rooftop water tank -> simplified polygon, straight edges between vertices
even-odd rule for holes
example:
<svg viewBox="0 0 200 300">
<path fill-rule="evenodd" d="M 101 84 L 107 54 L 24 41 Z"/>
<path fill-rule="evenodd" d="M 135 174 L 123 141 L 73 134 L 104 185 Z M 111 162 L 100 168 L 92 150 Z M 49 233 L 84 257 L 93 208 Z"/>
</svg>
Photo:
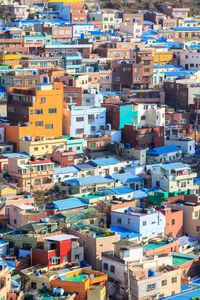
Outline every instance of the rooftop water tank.
<svg viewBox="0 0 200 300">
<path fill-rule="evenodd" d="M 153 269 L 149 269 L 148 272 L 148 277 L 152 277 L 156 275 L 156 273 Z"/>
</svg>

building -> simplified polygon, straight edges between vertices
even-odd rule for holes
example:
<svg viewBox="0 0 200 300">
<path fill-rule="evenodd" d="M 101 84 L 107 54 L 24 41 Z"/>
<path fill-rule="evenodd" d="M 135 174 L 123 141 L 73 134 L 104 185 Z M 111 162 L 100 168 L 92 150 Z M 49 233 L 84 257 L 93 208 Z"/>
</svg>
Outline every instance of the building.
<svg viewBox="0 0 200 300">
<path fill-rule="evenodd" d="M 55 201 L 51 202 L 46 205 L 46 208 L 49 212 L 49 214 L 55 214 L 57 213 L 70 211 L 77 210 L 85 208 L 89 207 L 87 206 L 89 205 L 81 200 L 82 199 L 77 198 L 73 197 L 75 198 L 69 198 Z"/>
<path fill-rule="evenodd" d="M 80 170 L 75 166 L 66 166 L 68 167 L 55 168 L 54 171 L 54 183 L 57 184 L 55 183 L 65 182 L 66 179 L 72 179 L 78 177 L 80 177 Z"/>
<path fill-rule="evenodd" d="M 55 279 L 51 281 L 51 286 L 54 288 L 61 288 L 66 292 L 76 292 L 76 299 L 79 300 L 85 299 L 89 293 L 88 300 L 92 300 L 95 295 L 98 299 L 103 300 L 105 297 L 106 292 L 105 290 L 105 286 L 107 279 L 107 275 L 101 272 L 93 270 L 86 269 L 82 268 L 84 269 L 79 269 L 63 274 Z"/>
<path fill-rule="evenodd" d="M 168 108 L 165 112 L 165 135 L 168 137 L 172 137 L 176 136 L 177 137 L 182 136 L 180 137 L 187 135 L 190 131 L 190 113 L 186 111 L 182 110 L 176 110 L 172 108 Z M 179 107 L 179 103 L 177 107 L 178 109 Z M 183 86 L 181 85 L 180 87 L 182 88 Z"/>
<path fill-rule="evenodd" d="M 105 178 L 99 175 L 95 175 L 97 176 L 92 176 L 75 178 L 70 180 L 66 180 L 65 183 L 65 187 L 63 182 L 62 189 L 65 190 L 67 194 L 68 193 L 72 195 L 75 194 L 85 194 L 96 191 L 100 191 L 105 189 L 114 187 L 115 183 L 113 179 L 111 179 Z"/>
<path fill-rule="evenodd" d="M 50 189 L 53 185 L 54 163 L 51 162 L 51 160 L 41 160 L 29 161 L 29 159 L 23 156 L 17 157 L 8 157 L 8 180 L 13 186 L 17 188 L 18 193 L 25 192 L 29 192 L 31 193 L 38 190 L 45 190 Z"/>
<path fill-rule="evenodd" d="M 197 70 L 199 68 L 200 64 L 200 53 L 197 51 L 181 51 L 180 54 L 180 63 L 184 68 L 186 70 Z"/>
<path fill-rule="evenodd" d="M 159 163 L 171 162 L 174 160 L 178 161 L 177 160 L 181 159 L 182 155 L 182 148 L 179 147 L 174 145 L 167 145 L 169 146 L 164 146 L 148 150 L 147 149 L 146 156 L 147 162 L 148 164 Z"/>
<path fill-rule="evenodd" d="M 120 226 L 133 232 L 141 234 L 142 239 L 155 237 L 160 236 L 164 236 L 165 234 L 165 217 L 161 212 L 157 211 L 154 209 L 146 209 L 146 210 L 136 207 L 129 207 L 127 206 L 126 208 L 122 208 L 114 210 L 111 211 L 111 228 L 113 227 Z"/>
<path fill-rule="evenodd" d="M 190 10 L 189 8 L 179 8 L 167 7 L 163 9 L 163 13 L 171 17 L 176 18 L 181 18 L 185 19 L 188 18 L 188 14 Z"/>
<path fill-rule="evenodd" d="M 160 211 L 164 214 L 165 218 L 166 225 L 165 226 L 165 235 L 169 237 L 173 237 L 175 240 L 177 237 L 181 237 L 183 233 L 183 212 L 180 210 L 173 209 L 168 207 L 165 205 L 166 206 L 162 206 Z"/>
<path fill-rule="evenodd" d="M 17 151 L 19 148 L 19 142 L 22 138 L 29 137 L 28 139 L 33 137 L 34 138 L 39 135 L 45 137 L 60 137 L 62 134 L 62 116 L 63 94 L 62 84 L 56 83 L 53 84 L 45 83 L 43 84 L 39 84 L 34 88 L 9 88 L 8 93 L 7 116 L 10 121 L 5 122 L 0 126 L 5 128 L 5 139 L 7 142 L 11 142 L 15 143 Z M 54 100 L 56 96 L 57 101 Z"/>
<path fill-rule="evenodd" d="M 152 169 L 152 186 L 155 186 L 160 188 L 165 191 L 170 193 L 173 192 L 182 192 L 183 194 L 188 192 L 192 194 L 196 192 L 197 188 L 197 187 L 193 182 L 195 177 L 197 177 L 197 174 L 192 172 L 191 168 L 190 166 L 180 162 L 176 163 L 163 164 L 158 166 L 154 166 Z"/>
<path fill-rule="evenodd" d="M 159 146 L 164 146 L 164 126 L 154 126 L 147 128 L 142 128 L 138 129 L 133 125 L 125 125 L 122 131 L 122 139 L 125 144 L 127 143 L 127 147 L 136 148 L 142 149 L 151 147 L 152 148 L 161 147 Z"/>
<path fill-rule="evenodd" d="M 72 105 L 66 109 L 64 109 L 63 122 L 63 134 L 65 134 L 71 137 L 76 137 L 81 138 L 84 136 L 90 136 L 100 132 L 100 131 L 104 131 L 106 123 L 106 109 L 102 107 L 83 107 L 77 106 L 77 107 Z"/>
<path fill-rule="evenodd" d="M 110 176 L 108 177 L 111 178 L 117 182 L 119 182 L 123 185 L 128 187 L 134 190 L 136 190 L 143 189 L 145 185 L 145 178 L 143 177 L 138 176 L 133 174 L 134 173 L 129 172 L 126 172 L 122 173 L 117 173 Z"/>
<path fill-rule="evenodd" d="M 83 247 L 80 247 L 78 243 L 78 239 L 76 236 L 64 234 L 59 234 L 61 235 L 56 235 L 49 237 L 45 237 L 42 246 L 41 243 L 34 248 L 31 249 L 31 253 L 32 265 L 51 266 L 55 265 L 56 264 L 61 264 L 65 262 L 76 262 L 78 265 L 82 259 L 83 261 Z M 39 248 L 36 247 L 39 246 Z"/>
<path fill-rule="evenodd" d="M 51 137 L 35 136 L 37 137 L 28 138 L 30 137 L 22 138 L 19 142 L 19 148 L 20 152 L 24 152 L 28 154 L 29 156 L 33 156 L 37 159 L 38 158 L 45 158 L 49 159 L 52 158 L 54 149 L 58 147 L 65 151 L 66 147 L 66 138 L 64 137 Z"/>
<path fill-rule="evenodd" d="M 182 136 L 180 137 L 167 137 L 166 141 L 165 139 L 165 144 L 168 145 L 173 145 L 181 148 L 184 156 L 190 156 L 195 154 L 195 142 L 192 138 L 186 137 L 182 137 Z"/>
<path fill-rule="evenodd" d="M 59 163 L 62 166 L 60 167 L 64 167 L 68 165 L 73 165 L 74 163 L 74 161 L 76 153 L 72 151 L 68 151 L 66 150 L 62 151 L 59 146 L 56 148 L 54 148 L 52 155 L 52 160 L 55 162 Z"/>
<path fill-rule="evenodd" d="M 21 63 L 20 63 L 22 55 L 20 54 L 1 54 L 0 57 L 0 65 L 10 65 L 14 67 L 19 66 L 20 66 Z"/>
</svg>

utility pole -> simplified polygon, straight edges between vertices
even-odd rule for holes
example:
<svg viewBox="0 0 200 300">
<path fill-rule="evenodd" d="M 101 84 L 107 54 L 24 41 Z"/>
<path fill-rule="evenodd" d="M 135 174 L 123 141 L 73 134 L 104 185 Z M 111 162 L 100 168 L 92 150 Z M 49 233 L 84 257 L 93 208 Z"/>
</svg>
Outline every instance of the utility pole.
<svg viewBox="0 0 200 300">
<path fill-rule="evenodd" d="M 196 97 L 196 107 L 197 105 L 195 120 L 195 145 L 196 147 L 197 139 L 197 135 L 198 121 L 198 117 L 199 105 L 199 101 Z"/>
<path fill-rule="evenodd" d="M 126 266 L 127 264 L 127 275 L 128 289 L 128 300 L 131 300 L 131 295 L 130 284 L 130 280 L 129 267 L 129 263 L 127 262 Z"/>
</svg>

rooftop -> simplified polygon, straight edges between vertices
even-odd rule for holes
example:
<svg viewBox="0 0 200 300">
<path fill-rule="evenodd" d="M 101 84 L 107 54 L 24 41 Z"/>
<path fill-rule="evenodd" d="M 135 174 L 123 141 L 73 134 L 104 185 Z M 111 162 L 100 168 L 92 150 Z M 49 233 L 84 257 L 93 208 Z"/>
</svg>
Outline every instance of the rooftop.
<svg viewBox="0 0 200 300">
<path fill-rule="evenodd" d="M 44 238 L 45 240 L 54 241 L 58 241 L 60 242 L 66 240 L 77 239 L 79 238 L 73 235 L 63 234 L 58 234 L 60 235 L 56 235 Z"/>
<path fill-rule="evenodd" d="M 167 145 L 165 146 L 164 146 L 148 150 L 146 152 L 147 155 L 157 156 L 169 153 L 179 151 L 183 149 L 174 145 Z"/>
<path fill-rule="evenodd" d="M 67 210 L 75 209 L 76 208 L 87 207 L 88 205 L 84 202 L 77 198 L 69 198 L 65 199 L 54 201 L 50 203 L 48 203 L 46 207 L 50 209 L 57 209 L 58 211 Z"/>
<path fill-rule="evenodd" d="M 175 300 L 188 300 L 192 297 L 196 297 L 200 295 L 200 288 L 196 289 L 184 292 L 185 293 L 181 293 L 173 296 L 171 296 L 164 299 Z"/>
<path fill-rule="evenodd" d="M 105 178 L 99 175 L 95 176 L 83 177 L 81 177 L 70 180 L 68 180 L 64 181 L 70 185 L 81 186 L 95 184 L 104 184 L 114 182 L 114 180 L 112 179 Z"/>
<path fill-rule="evenodd" d="M 120 163 L 120 161 L 114 158 L 102 158 L 98 159 L 95 159 L 90 161 L 91 163 L 97 166 L 104 166 L 116 164 Z"/>
<path fill-rule="evenodd" d="M 181 162 L 176 162 L 178 163 L 173 163 L 165 164 L 161 165 L 161 169 L 162 168 L 165 170 L 180 169 L 190 169 L 190 166 L 185 164 Z"/>
<path fill-rule="evenodd" d="M 145 178 L 138 176 L 136 176 L 129 172 L 125 172 L 127 173 L 115 174 L 112 175 L 108 177 L 111 178 L 112 178 L 112 179 L 120 181 L 125 184 L 126 183 L 130 182 L 137 181 L 145 180 Z"/>
</svg>

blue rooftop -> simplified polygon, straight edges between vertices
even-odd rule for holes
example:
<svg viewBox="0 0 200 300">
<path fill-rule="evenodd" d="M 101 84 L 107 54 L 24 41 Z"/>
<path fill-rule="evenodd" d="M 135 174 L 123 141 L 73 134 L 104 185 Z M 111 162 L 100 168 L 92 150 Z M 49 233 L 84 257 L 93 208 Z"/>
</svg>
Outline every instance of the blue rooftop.
<svg viewBox="0 0 200 300">
<path fill-rule="evenodd" d="M 87 207 L 88 205 L 84 202 L 77 198 L 66 198 L 68 199 L 57 200 L 59 201 L 54 201 L 50 203 L 49 203 L 45 206 L 50 209 L 57 209 L 59 211 L 68 210 L 83 207 Z"/>
<path fill-rule="evenodd" d="M 114 158 L 98 158 L 100 159 L 95 159 L 90 161 L 89 163 L 91 163 L 97 166 L 103 166 L 112 165 L 120 163 L 120 161 Z"/>
<path fill-rule="evenodd" d="M 24 152 L 18 152 L 16 153 L 7 153 L 3 154 L 3 156 L 9 158 L 14 157 L 18 157 L 22 156 L 26 158 L 30 158 L 31 157 Z"/>
<path fill-rule="evenodd" d="M 189 169 L 191 168 L 187 165 L 181 162 L 177 162 L 179 163 L 172 163 L 160 165 L 162 166 L 160 167 L 166 170 L 179 169 Z"/>
<path fill-rule="evenodd" d="M 137 181 L 145 180 L 144 178 L 139 176 L 135 176 L 131 173 L 127 172 L 128 173 L 114 174 L 112 175 L 107 178 L 111 178 L 115 180 L 118 180 L 125 184 L 125 183 Z"/>
<path fill-rule="evenodd" d="M 200 27 L 199 27 L 193 26 L 195 27 L 172 27 L 171 29 L 175 30 L 176 31 L 198 31 L 199 30 L 200 32 Z"/>
<path fill-rule="evenodd" d="M 192 243 L 196 241 L 198 241 L 198 239 L 196 238 L 185 236 L 181 236 L 183 237 L 179 237 L 180 242 L 179 246 L 187 245 L 188 244 Z"/>
<path fill-rule="evenodd" d="M 142 189 L 134 191 L 133 196 L 133 198 L 138 199 L 142 199 L 148 197 L 148 194 Z"/>
<path fill-rule="evenodd" d="M 126 238 L 132 238 L 141 236 L 141 234 L 127 230 L 127 229 L 120 226 L 118 226 L 110 228 L 111 233 L 112 232 L 115 232 L 120 235 L 120 237 L 121 239 Z"/>
<path fill-rule="evenodd" d="M 61 174 L 72 173 L 79 172 L 79 169 L 75 166 L 69 166 L 61 168 L 56 168 L 55 167 L 54 172 L 55 176 L 57 174 Z"/>
<path fill-rule="evenodd" d="M 71 185 L 80 186 L 95 184 L 104 184 L 113 182 L 114 180 L 102 177 L 103 176 L 98 175 L 96 176 L 91 176 L 85 177 L 81 177 L 70 180 L 66 180 L 65 182 Z"/>
<path fill-rule="evenodd" d="M 149 155 L 157 156 L 169 153 L 179 151 L 183 149 L 174 145 L 167 145 L 165 146 L 164 146 L 152 149 L 146 151 L 146 154 Z"/>
<path fill-rule="evenodd" d="M 162 69 L 165 68 L 163 69 L 168 68 L 184 68 L 180 65 L 154 65 L 153 68 L 158 69 Z"/>
<path fill-rule="evenodd" d="M 199 70 L 178 70 L 180 71 L 165 72 L 163 73 L 167 76 L 179 76 L 192 75 L 197 72 L 199 72 Z"/>
<path fill-rule="evenodd" d="M 196 289 L 193 290 L 189 291 L 188 291 L 172 296 L 166 298 L 164 299 L 177 300 L 188 300 L 192 297 L 196 297 L 200 295 L 200 288 Z"/>
<path fill-rule="evenodd" d="M 130 188 L 125 186 L 120 186 L 122 187 L 118 187 L 107 189 L 102 191 L 102 193 L 113 195 L 122 195 L 130 193 L 133 193 L 134 191 L 134 190 Z"/>
<path fill-rule="evenodd" d="M 80 164 L 75 167 L 80 171 L 81 170 L 94 169 L 95 167 L 95 166 L 89 163 L 85 164 Z"/>
<path fill-rule="evenodd" d="M 153 25 L 154 23 L 152 21 L 144 20 L 143 23 L 145 25 Z"/>
</svg>

